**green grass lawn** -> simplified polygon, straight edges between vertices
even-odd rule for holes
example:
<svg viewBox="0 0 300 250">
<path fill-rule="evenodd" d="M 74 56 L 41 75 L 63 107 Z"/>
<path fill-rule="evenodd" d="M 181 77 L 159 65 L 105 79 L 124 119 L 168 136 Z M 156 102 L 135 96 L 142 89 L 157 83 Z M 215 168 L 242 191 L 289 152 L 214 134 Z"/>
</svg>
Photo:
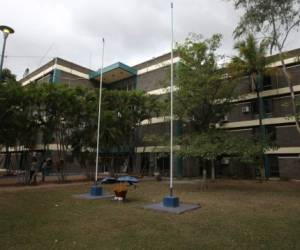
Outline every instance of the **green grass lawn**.
<svg viewBox="0 0 300 250">
<path fill-rule="evenodd" d="M 123 203 L 107 200 L 79 200 L 72 198 L 72 194 L 86 192 L 90 186 L 86 184 L 75 186 L 37 189 L 18 191 L 0 191 L 0 249 L 6 250 L 13 249 L 23 250 L 28 249 L 300 249 L 300 183 L 277 182 L 259 183 L 247 181 L 219 181 L 210 184 L 207 191 L 201 192 L 197 184 L 191 183 L 175 184 L 175 192 L 183 201 L 200 203 L 202 208 L 198 210 L 179 215 L 160 213 L 142 209 L 142 205 L 161 200 L 168 191 L 168 182 L 142 182 L 137 189 L 130 189 L 128 195 L 128 201 Z M 107 191 L 112 186 L 105 186 Z"/>
</svg>

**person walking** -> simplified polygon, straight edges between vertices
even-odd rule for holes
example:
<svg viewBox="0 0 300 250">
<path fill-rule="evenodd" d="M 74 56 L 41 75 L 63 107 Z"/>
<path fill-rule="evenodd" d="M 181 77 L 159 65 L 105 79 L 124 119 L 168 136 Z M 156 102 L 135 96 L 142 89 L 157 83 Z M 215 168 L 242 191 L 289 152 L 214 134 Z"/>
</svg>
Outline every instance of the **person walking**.
<svg viewBox="0 0 300 250">
<path fill-rule="evenodd" d="M 48 166 L 48 158 L 47 160 L 43 160 L 42 167 L 41 165 L 42 179 L 43 184 L 45 182 L 45 178 Z"/>
<path fill-rule="evenodd" d="M 208 189 L 207 178 L 207 172 L 206 168 L 203 168 L 202 175 L 202 179 L 201 188 L 203 192 L 205 190 Z"/>
<path fill-rule="evenodd" d="M 29 184 L 36 184 L 37 182 L 38 166 L 37 160 L 36 157 L 32 157 L 32 160 L 30 168 L 30 177 Z"/>
<path fill-rule="evenodd" d="M 63 159 L 61 159 L 56 162 L 56 167 L 58 175 L 58 182 L 63 182 L 65 181 L 64 174 L 64 164 L 65 164 Z"/>
</svg>

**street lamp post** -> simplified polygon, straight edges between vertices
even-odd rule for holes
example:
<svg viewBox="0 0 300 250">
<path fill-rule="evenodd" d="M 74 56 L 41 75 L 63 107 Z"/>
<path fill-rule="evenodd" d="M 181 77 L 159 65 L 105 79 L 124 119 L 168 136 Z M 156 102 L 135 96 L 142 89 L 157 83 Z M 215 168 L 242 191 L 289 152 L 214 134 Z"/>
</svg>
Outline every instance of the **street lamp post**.
<svg viewBox="0 0 300 250">
<path fill-rule="evenodd" d="M 3 64 L 5 52 L 6 42 L 7 38 L 9 34 L 13 34 L 14 32 L 15 31 L 11 28 L 7 26 L 2 25 L 1 27 L 0 25 L 0 29 L 3 33 L 3 36 L 4 38 L 2 52 L 0 66 L 0 81 L 2 81 L 2 76 Z"/>
</svg>

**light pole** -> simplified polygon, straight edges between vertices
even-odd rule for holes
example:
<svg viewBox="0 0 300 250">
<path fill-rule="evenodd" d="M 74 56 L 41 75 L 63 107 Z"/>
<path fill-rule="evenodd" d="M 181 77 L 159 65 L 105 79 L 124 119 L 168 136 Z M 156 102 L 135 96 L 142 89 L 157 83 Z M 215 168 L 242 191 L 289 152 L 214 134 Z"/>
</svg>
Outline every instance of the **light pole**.
<svg viewBox="0 0 300 250">
<path fill-rule="evenodd" d="M 6 41 L 9 34 L 13 34 L 14 32 L 15 31 L 11 28 L 7 26 L 2 25 L 1 27 L 0 25 L 0 29 L 3 33 L 3 36 L 4 38 L 2 52 L 0 66 L 0 81 L 2 81 L 2 73 L 4 57 L 6 44 Z"/>
</svg>

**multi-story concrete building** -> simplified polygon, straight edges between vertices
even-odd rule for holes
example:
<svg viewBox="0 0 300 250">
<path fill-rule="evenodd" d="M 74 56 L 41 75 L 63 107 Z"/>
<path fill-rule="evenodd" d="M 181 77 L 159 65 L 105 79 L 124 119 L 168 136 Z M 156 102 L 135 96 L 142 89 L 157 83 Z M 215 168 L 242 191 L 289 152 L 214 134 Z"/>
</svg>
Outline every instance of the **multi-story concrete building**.
<svg viewBox="0 0 300 250">
<path fill-rule="evenodd" d="M 274 69 L 270 77 L 264 77 L 262 95 L 265 114 L 263 120 L 267 133 L 271 134 L 279 148 L 271 150 L 266 153 L 267 157 L 266 172 L 268 176 L 273 177 L 291 178 L 300 179 L 300 136 L 296 129 L 294 120 L 291 116 L 290 92 L 281 70 L 280 64 L 274 55 L 273 62 L 270 66 Z M 170 54 L 165 54 L 159 57 L 152 59 L 131 67 L 119 62 L 104 68 L 103 73 L 104 88 L 129 90 L 136 89 L 144 91 L 151 95 L 167 95 L 171 90 L 165 85 L 169 74 Z M 168 133 L 169 129 L 168 117 L 154 117 L 149 121 L 144 121 L 136 131 L 135 160 L 133 168 L 134 172 L 142 172 L 146 174 L 152 174 L 155 169 L 167 174 L 169 167 L 169 148 L 153 142 L 145 141 L 144 136 L 148 134 L 159 134 Z M 20 80 L 21 84 L 25 85 L 36 82 L 65 83 L 71 86 L 99 87 L 100 71 L 93 71 L 62 59 L 56 58 L 39 68 Z M 252 136 L 259 130 L 258 112 L 256 94 L 250 83 L 249 77 L 245 76 L 238 85 L 236 90 L 240 96 L 233 103 L 232 111 L 223 120 L 222 128 L 228 130 L 233 134 L 241 134 Z M 255 172 L 253 167 L 238 166 L 232 163 L 230 159 L 224 159 L 217 164 L 217 175 L 228 176 L 253 177 Z M 296 96 L 300 96 L 300 65 L 299 61 L 300 49 L 288 52 L 285 60 L 293 83 Z M 201 174 L 201 168 L 194 159 L 183 160 L 175 158 L 175 176 L 197 176 Z M 183 133 L 179 122 L 175 122 L 175 134 Z M 178 62 L 180 58 L 176 56 L 174 62 Z"/>
</svg>

